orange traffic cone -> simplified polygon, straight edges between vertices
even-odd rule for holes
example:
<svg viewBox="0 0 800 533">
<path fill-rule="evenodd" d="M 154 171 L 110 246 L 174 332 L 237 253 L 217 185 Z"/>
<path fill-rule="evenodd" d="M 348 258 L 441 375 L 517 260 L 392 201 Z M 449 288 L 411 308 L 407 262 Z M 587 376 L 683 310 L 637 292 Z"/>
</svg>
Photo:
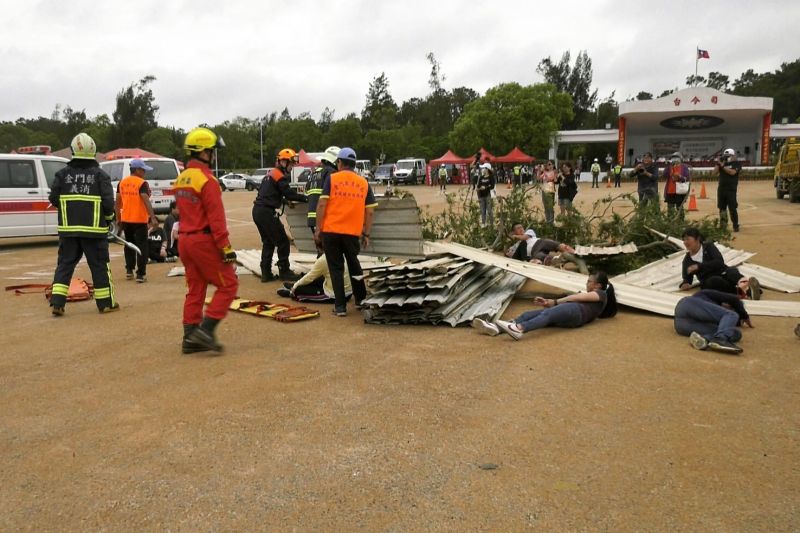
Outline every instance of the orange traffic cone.
<svg viewBox="0 0 800 533">
<path fill-rule="evenodd" d="M 606 188 L 610 188 L 612 187 L 611 182 L 611 178 L 609 175 L 607 178 L 607 183 Z"/>
<path fill-rule="evenodd" d="M 693 187 L 692 189 L 689 200 L 687 211 L 698 211 L 697 202 L 694 189 Z"/>
<path fill-rule="evenodd" d="M 703 181 L 701 184 L 701 189 L 699 198 L 702 199 L 708 199 L 706 191 L 705 184 Z"/>
</svg>

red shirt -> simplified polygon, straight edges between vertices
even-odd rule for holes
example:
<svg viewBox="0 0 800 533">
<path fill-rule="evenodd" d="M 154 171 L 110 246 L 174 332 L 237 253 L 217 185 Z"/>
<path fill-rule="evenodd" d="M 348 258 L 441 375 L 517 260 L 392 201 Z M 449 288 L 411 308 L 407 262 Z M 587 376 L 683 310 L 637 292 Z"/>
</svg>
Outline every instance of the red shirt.
<svg viewBox="0 0 800 533">
<path fill-rule="evenodd" d="M 221 192 L 218 182 L 205 163 L 195 159 L 191 159 L 184 170 L 177 178 L 174 186 L 176 202 L 179 212 L 180 221 L 179 234 L 197 233 L 209 230 L 218 248 L 222 249 L 230 245 L 229 238 Z"/>
</svg>

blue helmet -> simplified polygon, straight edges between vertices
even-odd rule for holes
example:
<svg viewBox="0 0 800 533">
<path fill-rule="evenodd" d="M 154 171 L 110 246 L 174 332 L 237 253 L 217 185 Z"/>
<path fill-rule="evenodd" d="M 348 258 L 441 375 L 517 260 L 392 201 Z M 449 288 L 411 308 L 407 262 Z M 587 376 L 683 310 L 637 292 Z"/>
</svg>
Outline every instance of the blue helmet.
<svg viewBox="0 0 800 533">
<path fill-rule="evenodd" d="M 339 151 L 338 155 L 338 159 L 345 161 L 350 161 L 354 163 L 357 161 L 356 153 L 353 149 L 348 147 L 344 147 Z"/>
</svg>

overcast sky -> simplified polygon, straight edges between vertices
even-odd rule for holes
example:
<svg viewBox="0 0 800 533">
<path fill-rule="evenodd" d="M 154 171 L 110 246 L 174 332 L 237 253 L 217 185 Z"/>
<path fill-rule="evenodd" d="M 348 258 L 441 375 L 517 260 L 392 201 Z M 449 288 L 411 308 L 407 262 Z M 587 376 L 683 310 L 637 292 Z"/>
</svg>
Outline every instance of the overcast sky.
<svg viewBox="0 0 800 533">
<path fill-rule="evenodd" d="M 658 94 L 666 88 L 683 87 L 686 76 L 695 70 L 695 46 L 708 50 L 712 59 L 700 61 L 700 75 L 719 70 L 733 80 L 748 68 L 764 73 L 800 57 L 800 40 L 797 36 L 800 1 L 693 0 L 629 1 L 610 0 L 541 2 L 519 0 L 487 2 L 409 0 L 397 2 L 346 0 L 331 2 L 304 0 L 128 0 L 2 0 L 3 27 L 0 37 L 0 121 L 50 114 L 56 104 L 84 110 L 91 116 L 114 111 L 115 95 L 124 87 L 150 73 L 157 78 L 152 87 L 160 109 L 159 124 L 189 128 L 203 122 L 214 124 L 240 115 L 253 118 L 288 107 L 293 116 L 307 110 L 317 119 L 326 105 L 336 110 L 335 118 L 363 109 L 368 83 L 377 73 L 386 72 L 395 102 L 427 94 L 430 67 L 424 56 L 433 50 L 441 64 L 446 88 L 468 86 L 482 93 L 491 86 L 510 81 L 528 84 L 543 81 L 534 68 L 545 55 L 558 59 L 565 50 L 587 50 L 593 62 L 594 84 L 602 100 L 614 91 L 620 101 L 643 90 Z"/>
</svg>

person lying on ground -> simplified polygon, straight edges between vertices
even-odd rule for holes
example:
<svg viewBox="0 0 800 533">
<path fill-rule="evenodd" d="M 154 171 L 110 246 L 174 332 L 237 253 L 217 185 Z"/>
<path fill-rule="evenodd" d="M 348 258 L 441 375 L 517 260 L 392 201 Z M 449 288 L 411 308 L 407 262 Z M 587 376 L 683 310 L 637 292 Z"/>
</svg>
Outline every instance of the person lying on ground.
<svg viewBox="0 0 800 533">
<path fill-rule="evenodd" d="M 760 300 L 762 291 L 757 278 L 753 277 L 748 278 L 744 276 L 734 267 L 727 266 L 722 255 L 719 250 L 713 243 L 705 242 L 704 237 L 698 229 L 693 227 L 688 227 L 683 231 L 682 238 L 687 251 L 682 263 L 682 281 L 679 287 L 682 291 L 691 290 L 694 276 L 699 280 L 701 289 L 710 289 L 737 295 L 741 297 L 756 300 Z"/>
<path fill-rule="evenodd" d="M 549 264 L 549 253 L 556 252 L 574 254 L 575 250 L 569 245 L 548 239 L 542 239 L 538 238 L 534 230 L 530 228 L 525 230 L 523 224 L 515 223 L 512 229 L 511 238 L 519 241 L 510 247 L 506 252 L 507 257 L 539 264 Z"/>
<path fill-rule="evenodd" d="M 310 271 L 293 284 L 287 282 L 284 287 L 277 291 L 280 296 L 289 297 L 299 302 L 330 303 L 335 303 L 335 297 L 329 269 L 325 255 L 320 255 L 313 265 Z M 352 294 L 352 288 L 346 263 L 344 269 L 344 281 L 345 299 L 348 300 Z"/>
<path fill-rule="evenodd" d="M 690 343 L 695 349 L 702 350 L 710 349 L 726 353 L 737 355 L 743 351 L 736 343 L 743 337 L 738 327 L 744 325 L 753 327 L 751 320 L 742 302 L 737 296 L 716 290 L 704 289 L 688 297 L 682 298 L 676 306 L 674 316 L 674 329 L 680 335 L 689 337 Z"/>
<path fill-rule="evenodd" d="M 544 307 L 544 309 L 525 312 L 512 321 L 497 320 L 493 323 L 479 318 L 473 319 L 472 326 L 480 333 L 495 337 L 502 331 L 507 333 L 515 340 L 520 340 L 525 333 L 547 327 L 577 328 L 589 323 L 598 318 L 610 318 L 617 314 L 617 305 L 613 285 L 609 282 L 607 274 L 603 272 L 598 272 L 587 277 L 586 291 L 557 299 L 534 298 L 535 303 Z"/>
</svg>

